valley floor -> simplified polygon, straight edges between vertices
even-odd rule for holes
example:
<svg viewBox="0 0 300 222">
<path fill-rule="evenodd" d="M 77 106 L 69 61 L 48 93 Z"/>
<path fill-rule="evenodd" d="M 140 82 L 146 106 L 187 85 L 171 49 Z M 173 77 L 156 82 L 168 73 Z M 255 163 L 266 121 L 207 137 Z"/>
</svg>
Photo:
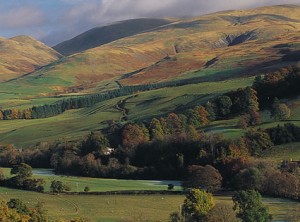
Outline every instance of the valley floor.
<svg viewBox="0 0 300 222">
<path fill-rule="evenodd" d="M 111 222 L 127 220 L 132 221 L 167 221 L 171 212 L 179 211 L 181 205 L 184 199 L 184 195 L 109 195 L 105 196 L 89 195 L 53 195 L 10 189 L 0 187 L 0 199 L 8 200 L 11 198 L 18 198 L 20 199 L 30 206 L 34 206 L 38 201 L 43 202 L 50 219 L 82 217 L 90 219 L 93 222 Z M 274 221 L 282 221 L 285 215 L 290 211 L 296 210 L 300 208 L 300 203 L 280 198 L 264 198 L 263 201 L 269 207 L 271 212 L 274 217 Z M 215 196 L 216 203 L 231 203 L 231 196 Z"/>
</svg>

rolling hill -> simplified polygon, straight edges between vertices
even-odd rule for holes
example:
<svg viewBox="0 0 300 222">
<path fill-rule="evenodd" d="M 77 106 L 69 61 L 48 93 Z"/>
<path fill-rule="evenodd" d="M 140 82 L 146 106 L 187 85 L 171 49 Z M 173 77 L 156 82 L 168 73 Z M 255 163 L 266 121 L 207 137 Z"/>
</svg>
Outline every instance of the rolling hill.
<svg viewBox="0 0 300 222">
<path fill-rule="evenodd" d="M 163 19 L 148 19 L 133 19 L 119 22 L 109 25 L 101 27 L 97 27 L 87 31 L 71 39 L 58 44 L 52 48 L 56 49 L 55 50 L 66 56 L 70 55 L 93 48 L 112 42 L 119 39 L 137 34 L 143 32 L 171 23 L 171 20 Z"/>
<path fill-rule="evenodd" d="M 36 71 L 1 84 L 0 103 L 1 108 L 27 108 L 36 105 L 51 104 L 58 100 L 88 94 L 103 92 L 127 86 L 155 83 L 173 83 L 173 88 L 163 88 L 145 92 L 138 92 L 134 96 L 114 98 L 87 108 L 83 108 L 79 110 L 70 110 L 63 114 L 45 119 L 1 121 L 0 143 L 7 143 L 14 142 L 19 145 L 25 144 L 30 145 L 40 141 L 53 140 L 63 137 L 73 139 L 85 135 L 90 131 L 107 127 L 109 121 L 122 123 L 122 112 L 115 107 L 122 102 L 129 111 L 127 117 L 129 121 L 140 121 L 196 105 L 206 101 L 228 91 L 251 85 L 255 75 L 289 65 L 296 64 L 300 59 L 300 6 L 284 5 L 247 10 L 220 12 L 193 18 L 176 20 L 171 23 L 122 38 L 63 58 L 38 69 Z M 241 135 L 242 131 L 236 127 L 237 119 L 214 123 L 211 130 L 231 135 Z"/>
<path fill-rule="evenodd" d="M 240 11 L 225 11 L 188 19 L 184 19 L 138 34 L 127 37 L 75 54 L 43 68 L 31 74 L 13 81 L 15 85 L 24 86 L 35 86 L 35 90 L 44 95 L 65 93 L 81 91 L 83 93 L 116 88 L 120 85 L 130 85 L 179 80 L 206 81 L 230 78 L 245 75 L 250 75 L 267 70 L 277 69 L 279 67 L 294 63 L 300 59 L 300 6 L 283 5 Z M 41 84 L 45 85 L 40 89 Z"/>
<path fill-rule="evenodd" d="M 33 71 L 37 68 L 48 64 L 60 58 L 62 56 L 54 50 L 40 42 L 28 36 L 18 36 L 8 39 L 4 38 L 0 38 L 0 81 L 5 81 L 19 76 L 22 74 L 28 73 Z"/>
</svg>

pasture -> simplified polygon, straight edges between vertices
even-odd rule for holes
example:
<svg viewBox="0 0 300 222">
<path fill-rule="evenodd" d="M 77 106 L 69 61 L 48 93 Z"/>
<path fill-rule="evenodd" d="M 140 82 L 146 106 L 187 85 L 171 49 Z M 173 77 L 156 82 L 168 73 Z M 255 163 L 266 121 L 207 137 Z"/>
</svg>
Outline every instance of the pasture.
<svg viewBox="0 0 300 222">
<path fill-rule="evenodd" d="M 43 202 L 46 209 L 47 209 L 50 219 L 65 218 L 70 218 L 81 217 L 90 219 L 91 222 L 101 222 L 134 221 L 167 221 L 171 212 L 178 211 L 184 199 L 184 195 L 98 195 L 54 195 L 30 192 L 5 188 L 0 188 L 0 199 L 10 200 L 10 198 L 18 198 L 20 199 L 30 206 L 34 206 L 38 202 Z M 269 208 L 274 217 L 274 221 L 281 221 L 289 211 L 299 209 L 300 203 L 288 200 L 277 198 L 264 198 L 263 201 Z M 215 203 L 223 203 L 232 204 L 231 196 L 215 196 Z"/>
<path fill-rule="evenodd" d="M 52 180 L 58 180 L 63 182 L 70 186 L 72 192 L 83 192 L 85 187 L 88 186 L 91 192 L 117 191 L 128 190 L 167 190 L 169 184 L 174 184 L 174 190 L 181 190 L 181 185 L 180 181 L 156 180 L 133 180 L 111 179 L 96 178 L 84 177 L 66 176 L 62 175 L 56 175 L 49 169 L 33 169 L 33 176 L 36 178 L 43 178 L 46 182 L 45 191 L 50 191 L 50 185 Z M 3 170 L 6 177 L 11 177 L 10 172 L 10 168 L 0 168 Z"/>
<path fill-rule="evenodd" d="M 108 126 L 107 121 L 112 121 L 119 122 L 122 116 L 122 112 L 115 108 L 116 104 L 128 97 L 119 97 L 98 103 L 91 107 L 74 110 L 70 110 L 57 116 L 43 119 L 21 120 L 10 120 L 0 121 L 0 144 L 13 144 L 19 147 L 26 147 L 34 145 L 39 142 L 46 141 L 54 141 L 60 139 L 69 141 L 72 140 L 77 140 L 88 134 L 90 131 L 102 129 Z M 126 100 L 125 107 L 129 112 L 127 117 L 129 121 L 138 121 L 151 118 L 155 116 L 165 115 L 170 112 L 176 112 L 189 107 L 193 107 L 198 104 L 202 104 L 215 96 L 234 89 L 238 87 L 244 87 L 252 84 L 253 78 L 247 78 L 243 79 L 236 79 L 225 81 L 201 83 L 175 87 L 170 87 L 144 92 L 137 93 L 134 97 L 130 96 L 130 98 Z M 18 105 L 27 106 L 28 102 L 22 100 Z M 34 105 L 42 104 L 42 100 L 34 100 Z M 45 102 L 53 101 L 56 99 L 47 98 Z M 16 105 L 19 103 L 13 103 Z"/>
</svg>

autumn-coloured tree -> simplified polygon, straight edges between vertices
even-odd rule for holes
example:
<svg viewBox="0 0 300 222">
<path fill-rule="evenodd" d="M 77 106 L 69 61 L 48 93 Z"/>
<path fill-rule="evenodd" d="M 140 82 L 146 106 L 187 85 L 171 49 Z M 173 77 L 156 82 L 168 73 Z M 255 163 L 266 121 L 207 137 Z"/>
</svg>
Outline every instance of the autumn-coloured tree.
<svg viewBox="0 0 300 222">
<path fill-rule="evenodd" d="M 249 113 L 249 125 L 254 126 L 259 125 L 261 122 L 261 116 L 259 112 L 257 111 L 250 110 Z"/>
<path fill-rule="evenodd" d="M 187 180 L 183 182 L 182 186 L 185 188 L 199 188 L 207 190 L 210 192 L 215 191 L 220 189 L 222 184 L 222 177 L 218 170 L 214 168 L 214 167 L 210 165 L 203 166 L 195 165 L 191 165 L 193 166 L 189 166 L 188 170 L 189 172 L 189 176 Z"/>
<path fill-rule="evenodd" d="M 202 127 L 203 126 L 204 126 L 208 124 L 209 122 L 209 118 L 208 120 L 209 114 L 206 109 L 202 106 L 198 106 L 194 108 L 196 109 L 194 110 L 198 111 L 199 115 L 199 121 Z"/>
<path fill-rule="evenodd" d="M 250 129 L 249 131 L 245 133 L 245 140 L 251 154 L 254 155 L 258 155 L 261 151 L 269 149 L 274 145 L 268 133 L 265 131 L 261 129 Z"/>
<path fill-rule="evenodd" d="M 149 128 L 149 131 L 151 140 L 162 140 L 164 137 L 164 132 L 161 124 L 159 120 L 155 118 L 154 117 L 151 121 Z"/>
<path fill-rule="evenodd" d="M 176 133 L 180 133 L 184 130 L 183 129 L 182 125 L 181 120 L 178 116 L 177 114 L 173 113 L 169 113 L 166 119 L 166 125 L 168 133 L 169 134 L 171 135 Z"/>
<path fill-rule="evenodd" d="M 191 189 L 186 195 L 186 197 L 182 206 L 182 216 L 184 217 L 185 221 L 189 221 L 206 222 L 209 213 L 213 208 L 215 205 L 212 194 L 206 192 L 199 189 Z"/>
<path fill-rule="evenodd" d="M 250 115 L 248 114 L 244 114 L 240 116 L 240 119 L 237 125 L 239 127 L 243 129 L 249 128 L 248 127 L 250 124 Z"/>
<path fill-rule="evenodd" d="M 268 194 L 273 195 L 289 198 L 298 198 L 300 190 L 300 182 L 296 175 L 293 174 L 288 172 L 283 172 L 277 169 L 270 172 L 267 172 L 266 178 L 264 186 L 264 192 Z"/>
<path fill-rule="evenodd" d="M 255 112 L 259 111 L 259 104 L 258 100 L 257 93 L 254 89 L 250 87 L 246 87 L 244 91 L 245 95 L 245 109 L 246 113 Z"/>
<path fill-rule="evenodd" d="M 188 125 L 187 127 L 186 136 L 187 134 L 187 139 L 190 141 L 196 141 L 200 140 L 201 137 L 196 128 L 192 125 Z"/>
<path fill-rule="evenodd" d="M 291 111 L 287 105 L 283 103 L 279 103 L 281 102 L 276 98 L 275 98 L 272 106 L 271 113 L 271 117 L 276 120 L 281 120 L 288 119 L 290 117 Z"/>
<path fill-rule="evenodd" d="M 208 221 L 206 222 L 239 222 L 241 221 L 237 219 L 234 211 L 231 204 L 229 203 L 221 202 L 223 203 L 217 203 L 213 209 L 210 212 L 208 216 Z"/>
<path fill-rule="evenodd" d="M 142 143 L 149 141 L 149 133 L 147 129 L 143 126 L 140 126 L 136 124 L 132 123 L 129 123 L 131 124 L 127 124 L 123 129 L 122 134 L 122 143 L 124 147 L 135 147 Z"/>
<path fill-rule="evenodd" d="M 228 147 L 228 152 L 227 157 L 234 158 L 247 157 L 249 155 L 249 151 L 248 151 L 246 143 L 244 138 L 240 138 L 236 140 L 231 142 L 230 143 Z"/>
<path fill-rule="evenodd" d="M 22 112 L 24 112 L 24 119 L 32 119 L 32 109 L 30 108 L 31 109 L 26 109 Z"/>
</svg>

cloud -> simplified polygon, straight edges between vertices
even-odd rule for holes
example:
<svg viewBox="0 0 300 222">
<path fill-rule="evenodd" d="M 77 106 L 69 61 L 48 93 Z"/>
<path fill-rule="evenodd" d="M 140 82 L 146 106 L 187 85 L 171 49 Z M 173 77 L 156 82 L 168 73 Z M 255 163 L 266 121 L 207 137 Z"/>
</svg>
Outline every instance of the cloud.
<svg viewBox="0 0 300 222">
<path fill-rule="evenodd" d="M 134 18 L 155 18 L 178 17 L 185 17 L 196 16 L 222 10 L 251 8 L 268 5 L 283 4 L 299 4 L 299 0 L 200 0 L 87 0 L 45 0 L 41 1 L 35 0 L 26 0 L 22 1 L 16 0 L 9 0 L 0 5 L 0 31 L 6 33 L 5 36 L 11 35 L 12 33 L 25 34 L 32 32 L 34 36 L 50 45 L 53 45 L 64 40 L 71 38 L 89 29 L 122 20 Z"/>
<path fill-rule="evenodd" d="M 25 6 L 27 7 L 20 7 L 9 10 L 6 12 L 2 11 L 0 14 L 0 26 L 1 28 L 10 29 L 15 29 L 27 27 L 35 27 L 44 23 L 45 18 L 43 13 L 42 12 L 42 11 L 35 7 Z"/>
</svg>

